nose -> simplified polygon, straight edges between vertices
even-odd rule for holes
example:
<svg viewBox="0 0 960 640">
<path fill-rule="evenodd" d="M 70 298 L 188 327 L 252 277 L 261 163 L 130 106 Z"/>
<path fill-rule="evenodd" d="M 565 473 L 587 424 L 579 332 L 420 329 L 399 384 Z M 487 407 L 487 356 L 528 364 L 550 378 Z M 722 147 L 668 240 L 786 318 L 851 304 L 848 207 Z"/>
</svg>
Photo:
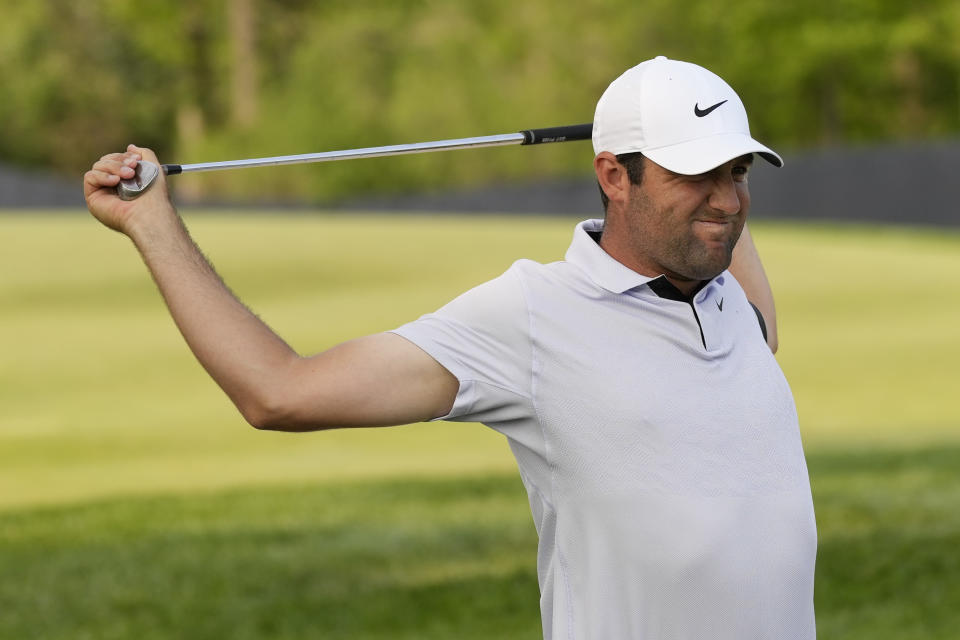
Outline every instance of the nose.
<svg viewBox="0 0 960 640">
<path fill-rule="evenodd" d="M 741 201 L 737 190 L 736 183 L 732 176 L 728 175 L 724 177 L 718 177 L 714 182 L 714 186 L 709 198 L 708 203 L 714 210 L 721 211 L 730 215 L 738 214 L 741 209 Z"/>
</svg>

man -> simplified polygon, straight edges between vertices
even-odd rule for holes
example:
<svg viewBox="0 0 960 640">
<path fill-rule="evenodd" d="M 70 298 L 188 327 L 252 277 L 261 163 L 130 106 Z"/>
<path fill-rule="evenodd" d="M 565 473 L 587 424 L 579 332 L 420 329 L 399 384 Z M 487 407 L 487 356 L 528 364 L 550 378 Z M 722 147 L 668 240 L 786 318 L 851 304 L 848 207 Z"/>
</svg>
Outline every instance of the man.
<svg viewBox="0 0 960 640">
<path fill-rule="evenodd" d="M 776 331 L 772 296 L 744 223 L 749 209 L 747 177 L 754 153 L 780 167 L 780 157 L 750 137 L 746 113 L 738 96 L 723 80 L 701 67 L 660 57 L 628 70 L 600 97 L 594 121 L 595 171 L 605 205 L 605 220 L 580 223 L 564 261 L 543 265 L 521 259 L 501 276 L 472 290 L 437 311 L 392 332 L 356 339 L 311 357 L 300 357 L 229 292 L 188 236 L 168 197 L 164 181 L 133 203 L 120 201 L 111 190 L 143 158 L 157 162 L 151 151 L 134 147 L 102 158 L 85 177 L 85 194 L 93 216 L 133 239 L 194 354 L 255 427 L 288 431 L 401 424 L 431 419 L 480 421 L 505 434 L 517 459 L 540 539 L 538 567 L 545 638 L 616 638 L 807 639 L 815 637 L 812 597 L 816 534 L 808 479 L 791 392 L 774 358 Z"/>
</svg>

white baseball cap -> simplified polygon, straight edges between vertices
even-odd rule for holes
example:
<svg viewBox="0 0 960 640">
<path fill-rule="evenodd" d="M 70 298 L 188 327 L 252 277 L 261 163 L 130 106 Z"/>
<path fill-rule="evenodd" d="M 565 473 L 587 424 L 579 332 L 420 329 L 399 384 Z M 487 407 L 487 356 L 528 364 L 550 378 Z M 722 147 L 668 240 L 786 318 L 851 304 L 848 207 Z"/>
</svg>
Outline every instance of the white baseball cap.
<svg viewBox="0 0 960 640">
<path fill-rule="evenodd" d="M 700 66 L 659 56 L 633 67 L 612 82 L 598 101 L 594 118 L 592 139 L 595 153 L 606 151 L 616 154 L 640 152 L 662 167 L 679 174 L 692 175 L 703 173 L 745 154 L 756 153 L 779 168 L 783 165 L 783 158 L 751 137 L 746 111 L 736 92 L 720 77 Z"/>
</svg>

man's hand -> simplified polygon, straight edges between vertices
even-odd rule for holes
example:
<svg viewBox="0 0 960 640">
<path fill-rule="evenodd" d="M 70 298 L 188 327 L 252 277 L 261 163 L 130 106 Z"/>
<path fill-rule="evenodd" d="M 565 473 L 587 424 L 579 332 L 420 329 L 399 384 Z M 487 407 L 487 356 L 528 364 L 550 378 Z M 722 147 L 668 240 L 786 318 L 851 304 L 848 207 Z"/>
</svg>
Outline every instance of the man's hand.
<svg viewBox="0 0 960 640">
<path fill-rule="evenodd" d="M 125 153 L 114 153 L 103 156 L 84 176 L 84 194 L 88 208 L 95 218 L 108 227 L 129 236 L 134 226 L 141 223 L 144 218 L 151 216 L 151 211 L 161 210 L 168 213 L 173 211 L 168 192 L 165 177 L 162 171 L 157 177 L 154 185 L 136 200 L 128 201 L 121 200 L 115 190 L 121 179 L 133 178 L 134 168 L 141 159 L 153 162 L 159 165 L 156 155 L 150 149 L 137 147 L 131 144 Z"/>
</svg>

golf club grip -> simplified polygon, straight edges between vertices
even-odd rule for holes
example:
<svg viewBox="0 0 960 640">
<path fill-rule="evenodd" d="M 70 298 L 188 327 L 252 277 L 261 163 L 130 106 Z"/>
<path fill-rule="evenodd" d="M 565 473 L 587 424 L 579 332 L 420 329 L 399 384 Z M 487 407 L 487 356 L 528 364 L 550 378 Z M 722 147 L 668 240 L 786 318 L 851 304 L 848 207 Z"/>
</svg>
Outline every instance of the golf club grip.
<svg viewBox="0 0 960 640">
<path fill-rule="evenodd" d="M 179 164 L 164 164 L 160 166 L 165 175 L 176 175 L 182 173 L 182 166 Z"/>
<path fill-rule="evenodd" d="M 558 142 L 562 142 L 576 140 L 586 140 L 592 138 L 592 123 L 525 130 L 521 132 L 524 137 L 523 145 Z"/>
</svg>

